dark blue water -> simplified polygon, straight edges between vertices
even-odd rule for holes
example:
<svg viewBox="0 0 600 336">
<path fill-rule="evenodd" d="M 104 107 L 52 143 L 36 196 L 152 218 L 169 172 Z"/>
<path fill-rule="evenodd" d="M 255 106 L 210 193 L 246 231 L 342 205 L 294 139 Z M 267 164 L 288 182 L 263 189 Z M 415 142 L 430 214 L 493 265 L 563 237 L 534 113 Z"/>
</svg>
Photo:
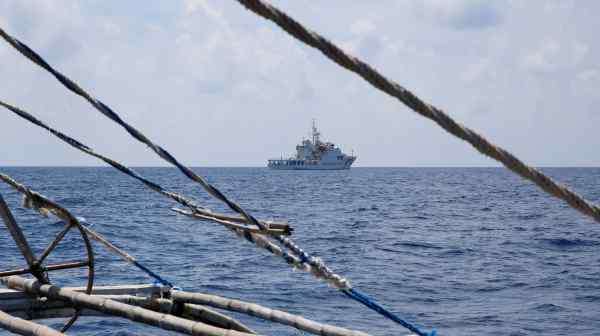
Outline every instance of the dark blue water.
<svg viewBox="0 0 600 336">
<path fill-rule="evenodd" d="M 300 172 L 271 171 L 261 168 L 197 168 L 199 172 L 259 218 L 288 219 L 295 228 L 295 240 L 307 250 L 324 258 L 330 267 L 351 280 L 354 286 L 366 292 L 408 320 L 430 327 L 435 326 L 441 335 L 600 335 L 600 226 L 501 168 L 354 168 L 350 171 Z M 292 270 L 280 260 L 238 239 L 216 223 L 195 221 L 177 215 L 169 210 L 173 203 L 111 168 L 2 168 L 2 172 L 8 174 L 58 202 L 93 224 L 96 230 L 170 280 L 187 290 L 206 292 L 251 301 L 300 314 L 319 321 L 367 331 L 373 335 L 406 335 L 404 330 L 306 274 Z M 0 191 L 7 199 L 33 245 L 39 250 L 62 228 L 52 219 L 42 219 L 31 211 L 20 208 L 17 194 L 5 185 L 0 185 Z M 97 260 L 96 284 L 148 283 L 151 279 L 95 244 Z M 83 335 L 165 335 L 164 331 L 119 319 L 82 318 L 70 332 Z M 226 210 L 172 168 L 142 168 L 140 172 L 168 188 L 193 197 L 201 204 L 222 211 Z M 600 202 L 600 168 L 578 169 L 543 169 L 593 201 Z M 0 225 L 0 265 L 1 269 L 24 265 L 5 229 Z M 235 315 L 263 335 L 303 335 L 287 327 Z M 75 236 L 69 236 L 53 258 L 57 261 L 77 259 L 82 246 Z M 84 277 L 82 271 L 51 275 L 56 282 L 82 285 Z M 52 320 L 51 325 L 58 325 L 62 321 Z"/>
</svg>

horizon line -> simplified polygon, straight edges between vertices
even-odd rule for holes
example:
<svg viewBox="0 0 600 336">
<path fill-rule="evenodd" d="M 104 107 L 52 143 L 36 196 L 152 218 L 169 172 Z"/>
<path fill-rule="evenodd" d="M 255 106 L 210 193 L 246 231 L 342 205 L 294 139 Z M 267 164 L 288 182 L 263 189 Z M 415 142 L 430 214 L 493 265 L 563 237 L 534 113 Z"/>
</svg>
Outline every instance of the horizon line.
<svg viewBox="0 0 600 336">
<path fill-rule="evenodd" d="M 433 165 L 412 165 L 400 166 L 382 165 L 380 166 L 375 165 L 371 166 L 354 166 L 349 169 L 356 168 L 506 168 L 501 165 L 480 165 L 466 166 L 457 165 L 453 166 Z M 114 168 L 108 165 L 0 165 L 0 168 Z M 251 165 L 245 166 L 241 165 L 219 166 L 207 165 L 209 166 L 187 166 L 191 168 L 269 168 L 265 166 Z M 567 165 L 541 165 L 539 166 L 532 166 L 538 168 L 600 168 L 600 166 L 586 165 L 575 165 L 571 166 Z M 171 168 L 176 169 L 176 167 L 164 165 L 157 166 L 133 165 L 127 167 L 132 168 Z"/>
</svg>

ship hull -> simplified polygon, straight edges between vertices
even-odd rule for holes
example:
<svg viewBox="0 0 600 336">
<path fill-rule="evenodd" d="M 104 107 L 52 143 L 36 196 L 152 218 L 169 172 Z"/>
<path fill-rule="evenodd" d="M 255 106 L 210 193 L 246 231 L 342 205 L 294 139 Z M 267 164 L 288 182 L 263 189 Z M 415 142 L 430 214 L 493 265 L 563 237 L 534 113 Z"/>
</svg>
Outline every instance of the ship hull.
<svg viewBox="0 0 600 336">
<path fill-rule="evenodd" d="M 349 167 L 339 167 L 319 166 L 315 166 L 311 167 L 267 167 L 274 170 L 348 170 L 351 168 Z"/>
<path fill-rule="evenodd" d="M 355 160 L 355 157 L 351 157 L 343 161 L 325 162 L 319 162 L 300 160 L 269 160 L 268 168 L 275 170 L 345 170 L 350 169 Z"/>
</svg>

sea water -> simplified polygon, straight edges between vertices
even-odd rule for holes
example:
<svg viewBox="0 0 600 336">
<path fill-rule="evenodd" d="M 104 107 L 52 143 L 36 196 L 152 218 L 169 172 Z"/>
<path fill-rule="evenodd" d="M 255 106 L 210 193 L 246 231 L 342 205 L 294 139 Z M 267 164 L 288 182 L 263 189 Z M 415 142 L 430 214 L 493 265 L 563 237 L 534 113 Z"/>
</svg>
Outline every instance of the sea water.
<svg viewBox="0 0 600 336">
<path fill-rule="evenodd" d="M 334 271 L 350 280 L 353 285 L 405 319 L 428 329 L 435 327 L 440 335 L 600 335 L 600 225 L 502 168 L 354 168 L 344 171 L 275 171 L 264 168 L 194 168 L 199 173 L 259 219 L 287 220 L 295 229 L 293 239 L 307 251 L 322 258 Z M 310 275 L 292 269 L 280 259 L 240 239 L 216 223 L 190 219 L 169 210 L 178 205 L 112 168 L 1 168 L 0 170 L 68 208 L 74 214 L 85 218 L 93 229 L 184 290 L 203 292 L 250 301 L 324 322 L 383 336 L 406 335 L 406 331 Z M 2 183 L 0 189 L 35 251 L 39 253 L 63 227 L 55 218 L 46 219 L 20 206 L 19 195 Z M 96 285 L 152 283 L 152 279 L 95 243 Z M 171 335 L 163 330 L 117 318 L 83 317 L 69 332 L 79 335 Z M 166 188 L 194 198 L 198 204 L 225 213 L 226 207 L 209 197 L 201 188 L 172 168 L 137 168 L 140 173 Z M 542 170 L 592 200 L 600 203 L 600 168 L 546 168 Z M 0 270 L 24 267 L 24 262 L 4 226 L 0 224 Z M 83 259 L 85 251 L 75 232 L 70 233 L 48 261 L 57 262 Z M 237 314 L 231 314 L 259 332 L 268 335 L 304 335 L 299 330 Z M 51 272 L 50 277 L 54 283 L 78 286 L 85 284 L 84 270 Z M 65 320 L 56 319 L 42 322 L 58 328 Z"/>
</svg>

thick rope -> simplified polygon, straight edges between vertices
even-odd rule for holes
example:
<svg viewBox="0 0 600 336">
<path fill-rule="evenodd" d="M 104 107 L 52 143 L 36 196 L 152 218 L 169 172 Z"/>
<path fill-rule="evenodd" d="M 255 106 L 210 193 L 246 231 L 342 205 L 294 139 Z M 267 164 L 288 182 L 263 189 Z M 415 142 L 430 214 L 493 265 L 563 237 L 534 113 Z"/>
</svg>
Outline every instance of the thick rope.
<svg viewBox="0 0 600 336">
<path fill-rule="evenodd" d="M 312 272 L 318 274 L 339 290 L 346 290 L 352 287 L 349 281 L 334 272 L 323 262 L 321 258 L 315 257 L 307 253 L 293 242 L 292 240 L 286 237 L 277 236 L 276 239 L 291 251 L 299 257 L 301 262 L 305 263 L 311 266 L 314 271 Z"/>
<path fill-rule="evenodd" d="M 314 268 L 325 274 L 327 278 L 331 279 L 336 284 L 335 287 L 350 298 L 362 304 L 389 319 L 397 323 L 420 336 L 436 336 L 436 329 L 432 330 L 431 333 L 427 333 L 421 330 L 416 326 L 396 315 L 363 293 L 352 287 L 348 280 L 338 275 L 325 265 L 321 259 L 313 256 L 306 252 L 294 243 L 291 239 L 284 237 L 276 237 L 282 244 L 300 257 L 300 260 L 305 262 Z"/>
<path fill-rule="evenodd" d="M 264 245 L 270 243 L 264 235 L 236 229 L 233 227 L 228 227 L 240 237 L 246 240 L 266 249 L 273 254 L 280 257 L 295 268 L 310 273 L 317 278 L 326 281 L 327 283 L 340 290 L 346 290 L 351 288 L 350 282 L 346 279 L 335 273 L 329 268 L 328 268 L 320 258 L 311 256 L 305 252 L 289 239 L 280 236 L 274 237 L 292 252 L 290 254 L 275 244 Z M 188 216 L 202 219 L 204 216 L 176 208 L 173 208 L 174 211 Z"/>
<path fill-rule="evenodd" d="M 285 237 L 276 237 L 284 246 L 288 247 L 291 251 L 300 256 L 300 260 L 305 262 L 314 268 L 325 274 L 327 278 L 332 279 L 336 284 L 336 288 L 353 300 L 359 302 L 385 317 L 397 323 L 420 336 L 436 336 L 436 329 L 432 330 L 431 333 L 427 333 L 421 330 L 416 326 L 396 315 L 363 293 L 352 287 L 349 281 L 334 273 L 331 269 L 326 266 L 320 258 L 311 255 L 303 250 L 290 239 Z"/>
<path fill-rule="evenodd" d="M 124 173 L 138 180 L 151 189 L 169 197 L 181 204 L 192 209 L 196 207 L 192 202 L 184 197 L 174 193 L 166 191 L 161 186 L 146 179 L 135 171 L 111 159 L 96 153 L 89 147 L 74 139 L 50 127 L 29 113 L 23 110 L 2 101 L 0 101 L 0 106 L 4 107 L 24 119 L 40 127 L 45 129 L 57 137 L 71 146 L 87 154 L 97 158 L 103 161 Z"/>
<path fill-rule="evenodd" d="M 0 36 L 23 55 L 39 66 L 51 73 L 54 77 L 68 89 L 86 100 L 104 115 L 121 126 L 132 136 L 137 140 L 145 144 L 155 152 L 161 158 L 177 167 L 185 176 L 198 183 L 212 196 L 225 203 L 229 208 L 243 216 L 249 224 L 255 225 L 262 229 L 268 228 L 265 224 L 260 222 L 242 208 L 236 203 L 229 199 L 220 191 L 190 169 L 182 164 L 177 160 L 167 151 L 160 146 L 153 143 L 143 134 L 125 121 L 109 107 L 101 101 L 92 96 L 82 89 L 79 85 L 56 70 L 51 66 L 39 55 L 26 45 L 8 34 L 0 27 Z"/>
<path fill-rule="evenodd" d="M 315 269 L 317 269 L 326 274 L 326 277 L 332 279 L 337 285 L 336 286 L 339 290 L 350 298 L 362 304 L 383 316 L 397 323 L 420 336 L 435 336 L 436 332 L 434 328 L 429 334 L 421 330 L 416 326 L 403 319 L 397 315 L 388 310 L 365 294 L 352 287 L 349 281 L 336 274 L 324 264 L 322 260 L 309 254 L 296 245 L 292 240 L 284 237 L 276 237 L 281 242 L 293 252 L 300 256 L 300 260 L 304 261 Z"/>
<path fill-rule="evenodd" d="M 23 207 L 34 210 L 44 217 L 47 217 L 51 214 L 65 222 L 75 223 L 76 225 L 81 226 L 79 220 L 63 207 L 57 203 L 51 200 L 39 193 L 33 191 L 29 188 L 13 179 L 10 176 L 0 173 L 0 181 L 1 181 L 9 185 L 23 195 L 22 203 Z"/>
<path fill-rule="evenodd" d="M 556 182 L 535 168 L 529 166 L 504 149 L 491 143 L 481 135 L 455 121 L 441 110 L 423 101 L 414 94 L 394 81 L 388 79 L 368 64 L 355 57 L 348 54 L 328 40 L 315 32 L 308 29 L 285 13 L 275 7 L 260 0 L 236 0 L 241 4 L 255 13 L 273 22 L 294 37 L 310 46 L 319 50 L 330 59 L 339 65 L 357 74 L 376 88 L 396 98 L 414 111 L 423 116 L 434 121 L 445 130 L 451 134 L 469 143 L 481 153 L 498 161 L 518 175 L 533 182 L 549 194 L 565 201 L 572 207 L 600 222 L 600 207 L 585 199 L 565 186 Z"/>
</svg>

